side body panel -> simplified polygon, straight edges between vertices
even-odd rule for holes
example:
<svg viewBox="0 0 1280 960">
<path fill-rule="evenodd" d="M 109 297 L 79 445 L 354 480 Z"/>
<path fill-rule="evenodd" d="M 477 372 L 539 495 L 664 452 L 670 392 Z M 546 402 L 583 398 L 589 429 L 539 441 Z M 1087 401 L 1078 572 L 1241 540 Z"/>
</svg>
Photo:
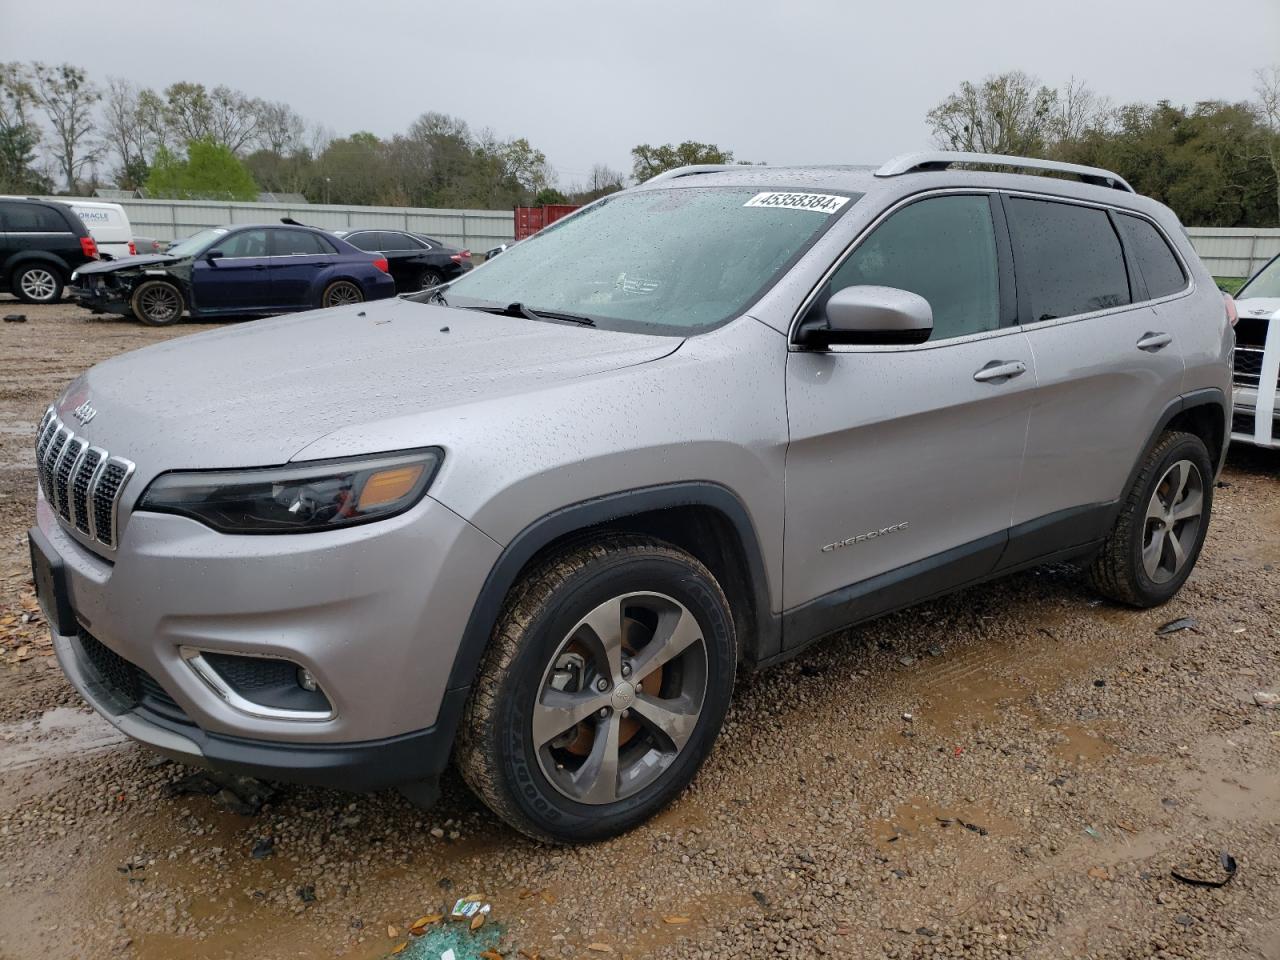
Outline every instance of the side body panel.
<svg viewBox="0 0 1280 960">
<path fill-rule="evenodd" d="M 788 360 L 787 393 L 792 439 L 787 462 L 787 507 L 784 604 L 789 608 L 870 577 L 1007 530 L 1018 485 L 1035 378 L 1030 347 L 1020 329 L 1008 328 L 988 335 L 909 348 L 848 348 L 848 352 L 792 352 Z M 1025 363 L 1027 373 L 1002 383 L 976 382 L 972 375 L 992 361 Z"/>
</svg>

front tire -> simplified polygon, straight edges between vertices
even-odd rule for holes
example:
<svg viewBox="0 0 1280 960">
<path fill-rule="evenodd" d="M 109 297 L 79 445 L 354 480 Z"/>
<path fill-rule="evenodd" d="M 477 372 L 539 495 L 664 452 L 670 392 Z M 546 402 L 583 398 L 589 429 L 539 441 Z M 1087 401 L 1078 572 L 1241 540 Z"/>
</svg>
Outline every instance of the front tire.
<svg viewBox="0 0 1280 960">
<path fill-rule="evenodd" d="M 18 267 L 13 273 L 10 286 L 15 295 L 23 302 L 33 304 L 53 304 L 60 300 L 64 284 L 60 271 L 55 267 L 46 263 L 33 263 Z"/>
<path fill-rule="evenodd" d="M 139 285 L 134 291 L 130 300 L 130 306 L 134 315 L 145 324 L 155 326 L 171 325 L 181 320 L 185 306 L 181 291 L 172 283 L 162 280 L 150 280 Z"/>
<path fill-rule="evenodd" d="M 1147 456 L 1111 532 L 1091 566 L 1090 579 L 1097 590 L 1112 600 L 1141 608 L 1155 607 L 1171 599 L 1182 587 L 1194 567 L 1206 535 L 1211 516 L 1214 485 L 1213 467 L 1205 443 L 1197 436 L 1183 432 L 1167 432 Z"/>
<path fill-rule="evenodd" d="M 532 838 L 555 843 L 598 841 L 629 830 L 659 811 L 689 783 L 710 750 L 727 712 L 736 668 L 736 639 L 727 600 L 712 574 L 693 556 L 660 541 L 617 536 L 567 551 L 531 571 L 511 592 L 498 621 L 465 712 L 457 750 L 458 767 L 469 786 L 500 818 Z"/>
</svg>

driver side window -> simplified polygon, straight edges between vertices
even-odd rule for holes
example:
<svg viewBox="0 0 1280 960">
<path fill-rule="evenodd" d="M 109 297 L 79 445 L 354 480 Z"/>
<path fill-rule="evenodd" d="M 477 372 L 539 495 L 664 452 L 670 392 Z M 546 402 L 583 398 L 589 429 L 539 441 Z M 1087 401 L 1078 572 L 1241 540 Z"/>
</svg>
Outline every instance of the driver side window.
<svg viewBox="0 0 1280 960">
<path fill-rule="evenodd" d="M 984 195 L 930 197 L 898 210 L 872 232 L 834 273 L 820 303 L 845 286 L 874 285 L 893 287 L 916 293 L 928 301 L 932 309 L 934 325 L 930 340 L 937 341 L 996 329 L 999 325 L 999 292 L 997 248 L 989 198 Z"/>
<path fill-rule="evenodd" d="M 239 232 L 223 239 L 216 247 L 222 251 L 224 258 L 252 258 L 268 256 L 267 231 L 255 229 Z"/>
</svg>

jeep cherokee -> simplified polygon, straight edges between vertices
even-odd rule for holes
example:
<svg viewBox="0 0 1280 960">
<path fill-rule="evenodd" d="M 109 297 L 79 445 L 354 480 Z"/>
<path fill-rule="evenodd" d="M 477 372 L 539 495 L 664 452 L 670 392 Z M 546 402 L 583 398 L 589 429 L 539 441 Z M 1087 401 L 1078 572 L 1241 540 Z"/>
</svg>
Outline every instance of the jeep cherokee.
<svg viewBox="0 0 1280 960">
<path fill-rule="evenodd" d="M 1164 603 L 1182 587 L 1201 550 L 1230 430 L 1232 332 L 1225 303 L 1172 213 L 1106 170 L 1008 157 L 934 152 L 866 168 L 689 167 L 597 201 L 446 286 L 404 298 L 263 321 L 163 343 L 105 361 L 74 381 L 47 411 L 36 438 L 40 493 L 30 538 L 34 575 L 62 667 L 83 696 L 124 733 L 173 758 L 254 775 L 363 790 L 394 786 L 425 804 L 452 755 L 468 784 L 510 825 L 545 841 L 591 841 L 627 830 L 662 807 L 691 780 L 721 728 L 738 670 L 773 664 L 852 624 L 1045 561 L 1077 561 L 1105 597 L 1140 608 Z"/>
</svg>

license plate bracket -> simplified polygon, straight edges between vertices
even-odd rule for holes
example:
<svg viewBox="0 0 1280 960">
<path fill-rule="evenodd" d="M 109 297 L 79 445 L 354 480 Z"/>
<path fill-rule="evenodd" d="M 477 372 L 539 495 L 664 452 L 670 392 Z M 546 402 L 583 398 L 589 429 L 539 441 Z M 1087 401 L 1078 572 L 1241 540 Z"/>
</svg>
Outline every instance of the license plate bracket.
<svg viewBox="0 0 1280 960">
<path fill-rule="evenodd" d="M 69 583 L 64 562 L 40 530 L 33 527 L 28 533 L 33 581 L 37 598 L 44 616 L 54 631 L 63 636 L 74 635 L 78 630 L 76 617 L 71 603 Z"/>
</svg>

